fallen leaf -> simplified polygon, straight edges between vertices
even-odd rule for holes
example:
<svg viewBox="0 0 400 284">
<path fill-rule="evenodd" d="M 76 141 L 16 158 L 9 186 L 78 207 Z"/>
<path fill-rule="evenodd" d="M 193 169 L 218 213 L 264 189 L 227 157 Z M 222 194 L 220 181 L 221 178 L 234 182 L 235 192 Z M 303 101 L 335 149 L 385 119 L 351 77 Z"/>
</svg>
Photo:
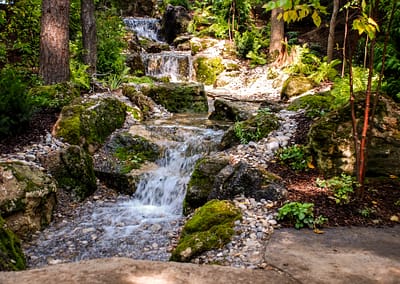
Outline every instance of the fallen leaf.
<svg viewBox="0 0 400 284">
<path fill-rule="evenodd" d="M 399 217 L 397 215 L 393 215 L 392 217 L 391 215 L 390 221 L 395 222 L 399 222 Z"/>
<path fill-rule="evenodd" d="M 379 203 L 376 201 L 372 201 L 372 204 L 377 205 Z"/>
<path fill-rule="evenodd" d="M 312 230 L 315 232 L 313 233 L 319 234 L 323 234 L 324 232 L 325 231 L 320 230 L 316 228 L 317 229 Z"/>
<path fill-rule="evenodd" d="M 395 175 L 390 175 L 388 176 L 392 179 L 396 179 L 399 177 Z"/>
</svg>

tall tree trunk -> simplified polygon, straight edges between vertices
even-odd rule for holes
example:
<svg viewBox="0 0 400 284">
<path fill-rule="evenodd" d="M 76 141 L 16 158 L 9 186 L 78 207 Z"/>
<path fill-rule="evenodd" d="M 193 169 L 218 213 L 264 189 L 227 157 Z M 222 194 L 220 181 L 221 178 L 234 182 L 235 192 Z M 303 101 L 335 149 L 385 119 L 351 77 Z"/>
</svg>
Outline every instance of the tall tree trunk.
<svg viewBox="0 0 400 284">
<path fill-rule="evenodd" d="M 271 13 L 271 34 L 270 41 L 269 54 L 273 56 L 278 54 L 281 52 L 283 43 L 284 41 L 284 23 L 282 19 L 282 18 L 278 20 L 278 15 L 282 13 L 283 13 L 283 9 L 279 8 L 275 9 L 273 9 Z"/>
<path fill-rule="evenodd" d="M 83 55 L 83 62 L 90 67 L 86 70 L 91 76 L 96 73 L 97 51 L 96 23 L 95 18 L 95 9 L 94 0 L 81 0 L 81 13 L 82 33 Z"/>
<path fill-rule="evenodd" d="M 335 33 L 336 21 L 339 8 L 339 0 L 334 0 L 333 3 L 333 10 L 330 22 L 329 31 L 328 41 L 327 48 L 327 59 L 328 63 L 332 61 L 333 57 L 333 52 L 335 41 Z"/>
<path fill-rule="evenodd" d="M 45 84 L 53 84 L 68 81 L 70 76 L 69 57 L 69 14 L 70 0 L 43 0 L 42 3 L 41 31 L 40 36 L 40 56 L 39 61 L 40 69 L 39 71 L 44 80 Z"/>
</svg>

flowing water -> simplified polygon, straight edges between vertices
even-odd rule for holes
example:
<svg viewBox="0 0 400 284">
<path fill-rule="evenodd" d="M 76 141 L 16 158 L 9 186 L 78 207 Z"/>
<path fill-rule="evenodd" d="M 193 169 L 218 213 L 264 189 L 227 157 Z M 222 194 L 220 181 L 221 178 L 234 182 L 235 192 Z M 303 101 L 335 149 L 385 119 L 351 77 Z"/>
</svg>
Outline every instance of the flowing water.
<svg viewBox="0 0 400 284">
<path fill-rule="evenodd" d="M 143 175 L 134 196 L 120 196 L 115 199 L 105 200 L 99 200 L 84 203 L 73 216 L 49 227 L 39 234 L 37 238 L 26 246 L 25 250 L 30 267 L 38 267 L 52 263 L 67 262 L 104 257 L 121 256 L 137 259 L 158 260 L 168 260 L 170 253 L 171 239 L 175 238 L 182 219 L 182 205 L 190 175 L 197 160 L 204 154 L 213 150 L 222 136 L 222 131 L 209 129 L 202 126 L 188 126 L 183 123 L 193 123 L 186 116 L 181 123 L 177 120 L 170 120 L 153 122 L 147 126 L 148 131 L 156 134 L 165 133 L 167 137 L 160 142 L 165 149 L 163 157 L 157 161 L 157 168 Z M 200 121 L 207 121 L 204 117 Z"/>
<path fill-rule="evenodd" d="M 192 57 L 190 51 L 189 52 L 170 50 L 172 51 L 165 51 L 158 53 L 152 53 L 142 52 L 142 58 L 145 68 L 146 75 L 161 78 L 165 77 L 169 78 L 171 82 L 176 82 L 189 81 L 193 79 L 193 71 Z M 144 38 L 152 41 L 161 43 L 159 36 L 160 20 L 153 18 L 140 18 L 130 17 L 123 20 L 128 29 L 132 30 L 140 38 Z"/>
</svg>

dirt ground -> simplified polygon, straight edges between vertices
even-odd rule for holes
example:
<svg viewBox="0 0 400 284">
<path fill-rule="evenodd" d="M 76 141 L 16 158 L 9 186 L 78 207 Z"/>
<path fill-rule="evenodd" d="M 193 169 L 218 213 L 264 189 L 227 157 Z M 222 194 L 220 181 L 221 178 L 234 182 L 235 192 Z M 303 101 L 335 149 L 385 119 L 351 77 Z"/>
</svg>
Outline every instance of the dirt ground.
<svg viewBox="0 0 400 284">
<path fill-rule="evenodd" d="M 400 283 L 400 225 L 392 227 L 341 227 L 325 229 L 323 234 L 315 234 L 312 230 L 306 229 L 299 230 L 291 229 L 286 229 L 275 230 L 267 246 L 266 257 L 268 263 L 280 269 L 301 283 L 350 283 L 354 284 L 361 283 Z"/>
</svg>

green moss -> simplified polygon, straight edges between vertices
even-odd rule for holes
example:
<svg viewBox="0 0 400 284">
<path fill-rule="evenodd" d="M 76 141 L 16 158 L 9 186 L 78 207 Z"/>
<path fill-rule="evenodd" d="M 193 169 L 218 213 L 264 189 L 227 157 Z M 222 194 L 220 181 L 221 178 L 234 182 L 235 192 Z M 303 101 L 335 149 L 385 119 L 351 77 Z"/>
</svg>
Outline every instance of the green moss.
<svg viewBox="0 0 400 284">
<path fill-rule="evenodd" d="M 201 84 L 191 83 L 166 83 L 152 86 L 147 86 L 142 89 L 143 94 L 153 99 L 156 103 L 161 105 L 171 112 L 178 113 L 190 112 L 195 113 L 202 113 L 207 112 L 208 108 L 207 98 L 205 93 L 204 88 Z"/>
<path fill-rule="evenodd" d="M 213 58 L 200 57 L 196 59 L 194 63 L 194 67 L 196 71 L 196 75 L 197 81 L 201 82 L 207 85 L 213 85 L 215 82 L 217 77 L 224 69 L 221 58 L 217 57 Z"/>
<path fill-rule="evenodd" d="M 319 117 L 331 111 L 333 107 L 334 97 L 327 93 L 319 93 L 321 94 L 310 95 L 304 96 L 296 99 L 288 106 L 288 110 L 296 111 L 300 109 L 306 109 L 306 116 L 311 117 Z"/>
<path fill-rule="evenodd" d="M 123 132 L 117 134 L 114 138 L 112 144 L 108 145 L 109 148 L 113 154 L 118 160 L 118 163 L 121 165 L 120 170 L 122 174 L 128 173 L 133 169 L 139 169 L 144 162 L 149 161 L 154 161 L 158 159 L 160 155 L 160 149 L 156 144 L 152 143 L 143 137 L 139 136 L 133 136 L 127 132 Z"/>
<path fill-rule="evenodd" d="M 183 229 L 178 245 L 172 253 L 170 261 L 188 261 L 192 258 L 208 250 L 222 247 L 229 242 L 234 232 L 234 221 L 241 219 L 241 213 L 230 201 L 211 200 L 195 212 L 192 218 L 188 220 Z"/>
<path fill-rule="evenodd" d="M 73 99 L 80 96 L 80 92 L 78 88 L 76 88 L 69 83 L 60 83 L 60 84 L 40 86 L 37 86 L 29 90 L 29 93 L 28 93 L 32 100 L 32 102 L 36 107 L 43 108 L 52 108 L 59 109 L 64 106 L 72 102 Z"/>
<path fill-rule="evenodd" d="M 22 270 L 26 268 L 26 262 L 24 254 L 22 250 L 20 241 L 12 231 L 5 227 L 5 223 L 2 217 L 0 215 L 0 271 L 18 270 Z"/>
<path fill-rule="evenodd" d="M 116 129 L 120 128 L 123 124 L 125 120 L 126 110 L 126 106 L 118 100 L 113 98 L 107 98 L 102 100 L 93 100 L 86 102 L 76 102 L 73 104 L 63 108 L 59 122 L 56 129 L 56 136 L 64 138 L 64 141 L 74 145 L 80 145 L 87 148 L 91 145 L 95 145 L 97 146 L 103 143 L 108 136 Z"/>
</svg>

